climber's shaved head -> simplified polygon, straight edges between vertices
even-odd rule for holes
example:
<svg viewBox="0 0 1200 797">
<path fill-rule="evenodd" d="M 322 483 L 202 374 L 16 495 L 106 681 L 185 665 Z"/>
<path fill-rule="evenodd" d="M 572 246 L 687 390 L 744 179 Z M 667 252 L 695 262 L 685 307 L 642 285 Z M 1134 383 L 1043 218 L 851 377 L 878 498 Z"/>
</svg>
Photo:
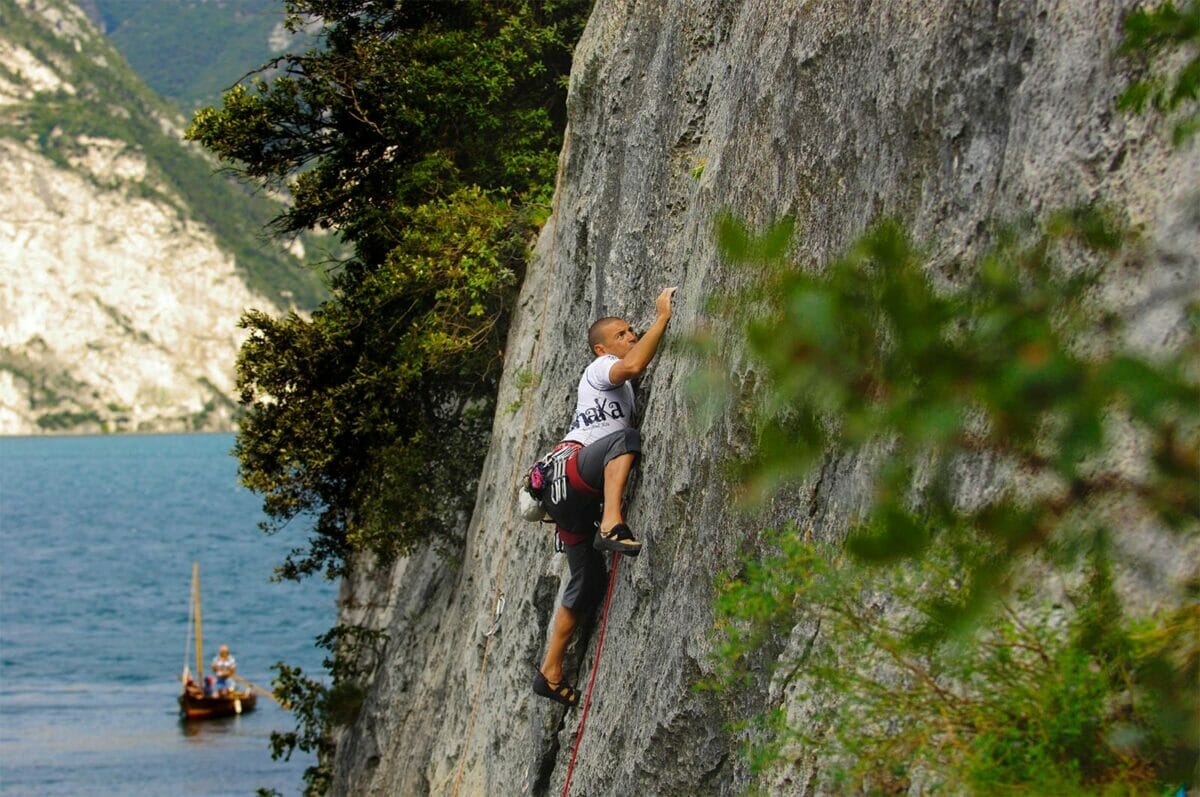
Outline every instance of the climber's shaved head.
<svg viewBox="0 0 1200 797">
<path fill-rule="evenodd" d="M 589 342 L 592 352 L 595 356 L 612 355 L 623 359 L 637 342 L 639 337 L 626 320 L 616 317 L 606 317 L 595 322 L 589 330 Z"/>
<path fill-rule="evenodd" d="M 624 320 L 618 317 L 608 316 L 599 319 L 594 322 L 589 329 L 588 334 L 588 339 L 589 353 L 594 355 L 598 353 L 595 347 L 598 345 L 604 345 L 609 337 L 609 327 L 615 324 L 623 324 Z"/>
</svg>

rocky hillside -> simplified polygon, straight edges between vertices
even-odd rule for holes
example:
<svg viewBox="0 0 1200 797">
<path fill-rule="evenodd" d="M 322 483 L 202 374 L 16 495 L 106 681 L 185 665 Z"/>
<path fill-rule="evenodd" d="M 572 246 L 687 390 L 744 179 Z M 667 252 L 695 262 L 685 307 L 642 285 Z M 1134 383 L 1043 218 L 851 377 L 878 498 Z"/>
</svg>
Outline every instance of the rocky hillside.
<svg viewBox="0 0 1200 797">
<path fill-rule="evenodd" d="M 181 139 L 185 118 L 146 88 L 78 7 L 64 0 L 0 0 L 0 221 L 0 433 L 230 429 L 234 417 L 233 366 L 241 337 L 236 325 L 242 310 L 251 306 L 274 310 L 312 306 L 321 289 L 317 278 L 301 267 L 302 251 L 284 252 L 263 241 L 261 229 L 277 206 L 213 175 L 215 165 Z"/>
<path fill-rule="evenodd" d="M 917 0 L 811 2 L 748 0 L 599 0 L 576 54 L 570 86 L 570 122 L 555 215 L 543 230 L 510 337 L 499 407 L 524 399 L 515 413 L 499 415 L 461 561 L 452 567 L 434 550 L 417 554 L 385 573 L 362 574 L 344 586 L 344 620 L 373 622 L 391 635 L 364 707 L 338 744 L 335 792 L 346 795 L 504 795 L 561 793 L 579 713 L 566 714 L 528 689 L 566 564 L 541 529 L 513 518 L 519 468 L 561 436 L 584 357 L 583 334 L 590 319 L 611 312 L 644 324 L 660 286 L 679 284 L 681 301 L 669 335 L 676 340 L 703 323 L 706 296 L 731 280 L 711 236 L 713 215 L 726 208 L 756 224 L 793 213 L 802 232 L 800 259 L 818 261 L 835 254 L 880 214 L 899 215 L 944 261 L 982 246 L 989 222 L 1100 198 L 1128 207 L 1150 250 L 1148 269 L 1109 290 L 1118 308 L 1158 297 L 1151 311 L 1136 314 L 1132 335 L 1147 348 L 1170 346 L 1185 334 L 1181 306 L 1195 295 L 1200 253 L 1200 152 L 1171 150 L 1166 124 L 1116 114 L 1113 102 L 1128 79 L 1115 53 L 1128 0 L 944 2 Z M 821 539 L 838 540 L 869 489 L 869 470 L 854 456 L 832 457 L 812 482 L 778 500 L 765 520 L 733 513 L 720 463 L 745 441 L 729 417 L 701 422 L 684 397 L 688 376 L 696 367 L 682 347 L 671 346 L 640 388 L 645 463 L 629 518 L 647 541 L 643 555 L 621 563 L 584 743 L 575 766 L 572 794 L 721 795 L 741 793 L 750 776 L 725 723 L 785 699 L 764 689 L 753 706 L 733 706 L 691 688 L 709 664 L 714 574 L 734 563 L 737 549 L 768 523 L 801 518 Z M 1133 539 L 1121 542 L 1143 585 L 1168 583 L 1181 557 Z M 776 795 L 832 792 L 811 761 L 765 785 Z M 573 681 L 586 685 L 597 640 L 594 633 L 572 654 Z M 964 474 L 963 500 L 974 501 L 988 489 L 987 474 Z M 498 633 L 488 641 L 498 594 L 507 600 Z"/>
</svg>

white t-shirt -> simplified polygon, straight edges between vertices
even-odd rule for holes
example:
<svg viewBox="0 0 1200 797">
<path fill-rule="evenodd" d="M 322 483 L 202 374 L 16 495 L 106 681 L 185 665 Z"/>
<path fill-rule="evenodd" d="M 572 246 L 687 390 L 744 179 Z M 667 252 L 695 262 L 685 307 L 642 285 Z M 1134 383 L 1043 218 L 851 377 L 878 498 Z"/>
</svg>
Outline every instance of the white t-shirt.
<svg viewBox="0 0 1200 797">
<path fill-rule="evenodd" d="M 632 386 L 629 381 L 614 386 L 609 377 L 612 366 L 620 359 L 612 354 L 597 357 L 585 370 L 579 383 L 574 417 L 564 439 L 587 445 L 608 434 L 631 426 L 635 406 Z"/>
</svg>

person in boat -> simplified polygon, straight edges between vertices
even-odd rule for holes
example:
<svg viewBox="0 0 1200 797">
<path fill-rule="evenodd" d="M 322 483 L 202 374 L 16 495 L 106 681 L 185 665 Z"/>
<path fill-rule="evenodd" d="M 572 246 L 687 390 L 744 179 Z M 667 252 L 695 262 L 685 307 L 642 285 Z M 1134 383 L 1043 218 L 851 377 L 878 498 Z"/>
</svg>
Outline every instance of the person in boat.
<svg viewBox="0 0 1200 797">
<path fill-rule="evenodd" d="M 610 316 L 599 319 L 588 330 L 588 346 L 594 358 L 579 380 L 574 418 L 562 442 L 553 450 L 550 481 L 543 493 L 543 503 L 555 526 L 569 565 L 569 580 L 551 626 L 546 656 L 533 681 L 534 693 L 571 707 L 578 703 L 578 691 L 563 680 L 563 655 L 580 618 L 594 611 L 604 590 L 607 573 L 601 551 L 608 550 L 636 557 L 643 544 L 634 537 L 623 516 L 623 500 L 630 473 L 640 457 L 641 442 L 638 430 L 633 427 L 634 393 L 630 381 L 641 374 L 655 356 L 672 314 L 672 301 L 676 288 L 664 288 L 656 300 L 656 319 L 640 338 L 625 319 Z"/>
<path fill-rule="evenodd" d="M 205 689 L 196 683 L 191 675 L 187 673 L 184 686 L 185 693 L 190 697 L 194 699 L 198 699 L 206 696 Z"/>
<path fill-rule="evenodd" d="M 212 660 L 211 668 L 216 675 L 216 680 L 214 687 L 216 696 L 227 696 L 233 687 L 233 679 L 236 673 L 236 661 L 230 653 L 229 646 L 222 644 L 219 649 L 218 653 Z"/>
</svg>

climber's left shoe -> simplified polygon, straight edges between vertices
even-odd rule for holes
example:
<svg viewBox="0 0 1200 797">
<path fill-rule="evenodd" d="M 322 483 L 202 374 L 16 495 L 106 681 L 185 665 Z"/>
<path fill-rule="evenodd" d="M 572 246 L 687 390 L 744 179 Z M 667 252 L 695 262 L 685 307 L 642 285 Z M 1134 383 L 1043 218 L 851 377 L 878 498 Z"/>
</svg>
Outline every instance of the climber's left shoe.
<svg viewBox="0 0 1200 797">
<path fill-rule="evenodd" d="M 536 674 L 533 681 L 533 690 L 537 695 L 548 698 L 565 706 L 572 707 L 577 704 L 579 695 L 575 689 L 564 682 L 551 684 L 539 670 Z"/>
</svg>

